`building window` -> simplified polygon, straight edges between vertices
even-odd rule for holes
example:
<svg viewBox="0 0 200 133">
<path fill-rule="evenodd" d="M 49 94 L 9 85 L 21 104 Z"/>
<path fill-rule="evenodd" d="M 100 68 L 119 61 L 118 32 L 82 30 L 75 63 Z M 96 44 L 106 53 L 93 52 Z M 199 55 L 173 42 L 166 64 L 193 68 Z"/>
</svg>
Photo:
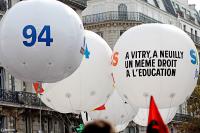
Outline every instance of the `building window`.
<svg viewBox="0 0 200 133">
<path fill-rule="evenodd" d="M 183 111 L 182 110 L 182 105 L 180 105 L 179 108 L 179 113 L 183 114 L 182 113 Z"/>
<path fill-rule="evenodd" d="M 7 9 L 7 5 L 5 0 L 0 0 L 0 11 L 6 11 Z"/>
<path fill-rule="evenodd" d="M 119 20 L 127 20 L 128 17 L 127 12 L 127 6 L 124 4 L 120 4 L 118 7 L 118 14 Z"/>
<path fill-rule="evenodd" d="M 12 1 L 10 0 L 8 0 L 8 8 L 9 10 L 12 6 Z"/>
<path fill-rule="evenodd" d="M 183 10 L 186 15 L 187 10 L 183 7 L 182 8 Z"/>
<path fill-rule="evenodd" d="M 191 27 L 191 37 L 193 41 L 194 39 L 193 29 Z"/>
<path fill-rule="evenodd" d="M 120 37 L 125 31 L 127 30 L 120 30 Z"/>
<path fill-rule="evenodd" d="M 175 4 L 172 0 L 172 4 L 175 9 Z"/>
<path fill-rule="evenodd" d="M 0 115 L 0 129 L 3 129 L 4 127 L 4 116 Z"/>
<path fill-rule="evenodd" d="M 53 125 L 53 120 L 50 118 L 48 118 L 48 131 L 49 133 L 53 132 L 53 127 L 54 123 Z"/>
<path fill-rule="evenodd" d="M 23 84 L 22 82 L 23 86 L 23 91 L 26 91 L 26 84 L 23 80 Z"/>
<path fill-rule="evenodd" d="M 191 16 L 191 12 L 188 10 L 186 14 L 190 16 Z"/>
<path fill-rule="evenodd" d="M 25 122 L 26 128 L 26 133 L 32 133 L 32 119 L 30 115 L 26 115 L 25 120 L 26 118 Z"/>
<path fill-rule="evenodd" d="M 178 10 L 180 10 L 180 8 L 178 4 L 177 3 L 175 8 Z"/>
<path fill-rule="evenodd" d="M 155 6 L 159 8 L 160 8 L 157 0 L 154 0 Z"/>
<path fill-rule="evenodd" d="M 4 75 L 5 72 L 3 68 L 1 66 L 0 69 L 0 89 L 4 89 L 4 80 L 5 78 L 4 79 L 5 73 Z"/>
<path fill-rule="evenodd" d="M 183 25 L 183 30 L 186 31 L 186 25 Z"/>
<path fill-rule="evenodd" d="M 9 89 L 12 89 L 10 90 L 15 91 L 15 78 L 11 75 L 9 73 Z"/>
<path fill-rule="evenodd" d="M 97 34 L 103 38 L 103 32 L 96 32 Z"/>
<path fill-rule="evenodd" d="M 11 129 L 16 130 L 16 118 L 11 116 L 10 116 L 5 117 L 7 118 L 7 129 Z"/>
<path fill-rule="evenodd" d="M 198 40 L 197 39 L 198 35 L 196 29 L 195 32 L 195 39 L 196 43 Z"/>
</svg>

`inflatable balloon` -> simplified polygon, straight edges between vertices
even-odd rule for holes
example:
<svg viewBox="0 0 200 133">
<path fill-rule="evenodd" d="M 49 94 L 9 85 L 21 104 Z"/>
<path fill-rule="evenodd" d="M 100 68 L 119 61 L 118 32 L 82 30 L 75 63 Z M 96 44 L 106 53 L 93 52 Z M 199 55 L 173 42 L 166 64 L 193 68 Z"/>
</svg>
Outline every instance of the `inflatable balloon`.
<svg viewBox="0 0 200 133">
<path fill-rule="evenodd" d="M 112 63 L 113 67 L 113 73 L 116 85 L 119 89 L 120 95 L 131 104 L 143 108 L 148 108 L 149 104 L 150 96 L 154 96 L 156 102 L 159 108 L 168 108 L 171 106 L 175 107 L 183 103 L 190 95 L 194 89 L 196 85 L 198 77 L 199 69 L 199 60 L 198 53 L 195 46 L 193 42 L 190 38 L 185 32 L 178 28 L 174 26 L 165 24 L 145 24 L 138 26 L 134 27 L 125 32 L 119 39 L 116 44 L 114 48 L 113 59 Z"/>
<path fill-rule="evenodd" d="M 89 116 L 87 112 L 81 112 L 81 115 L 83 122 L 85 125 L 88 124 L 88 123 L 93 121 L 91 117 Z M 116 125 L 115 128 L 116 133 L 117 132 L 121 132 L 122 131 L 128 126 L 129 122 L 127 122 L 127 123 L 119 125 Z"/>
<path fill-rule="evenodd" d="M 106 101 L 112 92 L 113 88 L 112 89 L 111 63 L 111 59 L 112 51 L 108 45 L 100 36 L 93 32 L 89 31 L 85 31 L 86 43 L 86 47 L 84 53 L 84 58 L 80 66 L 72 75 L 67 78 L 55 83 L 49 83 L 43 84 L 44 92 L 41 99 L 48 106 L 60 112 L 65 113 L 73 112 L 88 111 L 92 110 L 97 107 L 106 102 Z"/>
<path fill-rule="evenodd" d="M 116 127 L 118 127 L 118 129 L 120 129 L 120 125 L 129 125 L 126 123 L 129 123 L 134 118 L 138 111 L 138 109 L 134 107 L 132 107 L 127 103 L 123 101 L 117 92 L 118 91 L 114 91 L 107 103 L 105 105 L 105 110 L 96 110 L 88 112 L 88 114 L 91 118 L 92 120 L 99 119 L 103 119 L 109 121 Z"/>
<path fill-rule="evenodd" d="M 79 17 L 73 9 L 66 5 L 58 1 L 54 0 L 29 0 L 20 2 L 15 5 L 6 13 L 1 21 L 0 34 L 0 52 L 1 62 L 4 67 L 14 76 L 19 79 L 26 81 L 56 82 L 67 77 L 73 73 L 77 69 L 80 64 L 82 60 L 84 48 L 84 30 L 83 25 Z"/>
<path fill-rule="evenodd" d="M 143 126 L 147 126 L 148 120 L 149 109 L 144 108 L 140 108 L 137 114 L 133 120 L 136 124 Z M 178 109 L 178 107 L 173 107 L 169 108 L 159 109 L 160 115 L 161 113 L 162 118 L 165 123 L 166 124 L 170 123 L 173 119 L 175 116 Z"/>
<path fill-rule="evenodd" d="M 129 123 L 128 121 L 127 123 L 120 125 L 115 126 L 115 128 L 116 132 L 120 132 L 124 130 L 125 130 Z"/>
</svg>

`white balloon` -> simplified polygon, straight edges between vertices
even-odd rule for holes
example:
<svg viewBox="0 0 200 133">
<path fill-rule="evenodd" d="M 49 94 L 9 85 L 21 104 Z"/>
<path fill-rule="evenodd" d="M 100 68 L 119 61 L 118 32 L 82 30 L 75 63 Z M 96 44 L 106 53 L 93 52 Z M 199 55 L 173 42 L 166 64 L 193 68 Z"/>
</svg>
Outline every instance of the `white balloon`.
<svg viewBox="0 0 200 133">
<path fill-rule="evenodd" d="M 103 119 L 109 121 L 116 127 L 120 125 L 125 125 L 130 122 L 134 118 L 138 111 L 138 109 L 134 107 L 132 107 L 127 103 L 124 102 L 121 98 L 117 92 L 118 91 L 114 91 L 107 103 L 105 105 L 106 110 L 96 111 L 92 111 L 88 112 L 88 113 L 92 120 L 99 119 Z"/>
<path fill-rule="evenodd" d="M 81 112 L 81 115 L 84 125 L 88 124 L 88 123 L 93 121 L 91 117 L 86 113 L 88 112 Z M 115 128 L 116 133 L 117 132 L 121 132 L 122 131 L 128 126 L 129 122 L 127 122 L 127 123 L 119 125 L 116 125 Z"/>
<path fill-rule="evenodd" d="M 70 75 L 77 69 L 80 64 L 82 60 L 83 55 L 80 51 L 84 48 L 84 30 L 83 25 L 79 17 L 73 9 L 66 5 L 58 1 L 54 0 L 30 0 L 26 1 L 23 1 L 16 4 L 6 13 L 1 21 L 0 36 L 0 55 L 2 59 L 2 65 L 13 75 L 19 79 L 32 82 L 36 81 L 47 82 L 53 82 L 58 81 Z"/>
<path fill-rule="evenodd" d="M 127 123 L 115 126 L 115 128 L 116 132 L 120 132 L 124 130 L 124 128 L 125 130 L 129 123 L 128 121 Z"/>
<path fill-rule="evenodd" d="M 136 124 L 143 126 L 147 126 L 148 120 L 149 109 L 144 108 L 140 108 L 137 114 L 133 120 Z M 162 118 L 165 123 L 166 124 L 170 123 L 173 119 L 175 116 L 178 109 L 178 107 L 173 107 L 169 108 L 159 109 L 160 115 L 161 113 Z"/>
<path fill-rule="evenodd" d="M 116 84 L 120 93 L 128 102 L 134 106 L 145 108 L 149 106 L 150 95 L 154 96 L 156 102 L 159 108 L 167 108 L 171 105 L 172 106 L 177 106 L 183 103 L 186 98 L 190 96 L 196 85 L 198 77 L 199 67 L 198 57 L 198 53 L 195 46 L 193 42 L 187 34 L 180 29 L 174 26 L 165 24 L 146 24 L 134 27 L 125 32 L 119 39 L 116 44 L 114 48 L 113 61 L 113 72 Z"/>
<path fill-rule="evenodd" d="M 108 45 L 100 36 L 93 32 L 89 31 L 85 31 L 86 42 L 86 46 L 85 55 L 83 60 L 80 66 L 72 75 L 65 79 L 61 81 L 54 83 L 47 83 L 42 85 L 45 90 L 42 96 L 42 101 L 48 106 L 60 112 L 67 113 L 72 112 L 89 111 L 99 106 L 105 102 L 112 92 L 113 88 L 112 87 L 111 64 L 111 59 L 112 51 Z"/>
</svg>

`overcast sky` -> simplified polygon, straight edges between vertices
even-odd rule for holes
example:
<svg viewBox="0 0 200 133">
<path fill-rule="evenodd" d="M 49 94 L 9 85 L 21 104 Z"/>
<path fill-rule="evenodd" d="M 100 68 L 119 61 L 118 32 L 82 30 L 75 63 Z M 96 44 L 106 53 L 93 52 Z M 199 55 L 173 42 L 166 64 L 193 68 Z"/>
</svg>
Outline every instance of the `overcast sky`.
<svg viewBox="0 0 200 133">
<path fill-rule="evenodd" d="M 196 9 L 199 10 L 200 10 L 200 0 L 188 0 L 189 2 L 189 4 L 196 4 Z"/>
</svg>

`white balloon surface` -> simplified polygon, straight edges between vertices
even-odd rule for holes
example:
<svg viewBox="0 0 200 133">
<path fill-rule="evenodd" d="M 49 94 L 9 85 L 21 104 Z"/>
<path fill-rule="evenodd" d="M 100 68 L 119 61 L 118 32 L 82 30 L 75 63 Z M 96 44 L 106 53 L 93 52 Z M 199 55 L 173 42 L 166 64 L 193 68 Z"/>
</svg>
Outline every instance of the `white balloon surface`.
<svg viewBox="0 0 200 133">
<path fill-rule="evenodd" d="M 124 130 L 125 130 L 129 123 L 128 121 L 127 123 L 115 126 L 115 128 L 116 132 L 120 132 Z"/>
<path fill-rule="evenodd" d="M 26 0 L 28 1 L 23 1 L 16 4 L 6 13 L 1 21 L 0 36 L 0 55 L 2 64 L 12 75 L 21 80 L 35 82 L 33 81 L 49 82 L 53 82 L 61 80 L 70 75 L 77 69 L 80 64 L 82 60 L 83 55 L 81 52 L 84 48 L 84 29 L 81 20 L 74 10 L 68 6 L 58 1 L 54 0 Z"/>
<path fill-rule="evenodd" d="M 133 120 L 136 124 L 143 126 L 147 126 L 148 120 L 149 109 L 144 108 L 140 108 L 137 114 Z M 173 107 L 171 108 L 159 109 L 160 115 L 161 113 L 162 118 L 165 123 L 166 124 L 170 123 L 173 119 L 175 116 L 178 109 L 178 107 Z"/>
<path fill-rule="evenodd" d="M 87 112 L 81 112 L 81 115 L 83 122 L 85 125 L 88 124 L 88 123 L 93 121 L 91 117 L 89 116 Z M 122 131 L 128 126 L 129 122 L 127 122 L 127 123 L 119 125 L 115 125 L 115 131 L 118 132 Z"/>
<path fill-rule="evenodd" d="M 175 26 L 164 24 L 145 24 L 133 27 L 124 33 L 119 39 L 116 44 L 114 48 L 113 61 L 112 60 L 114 78 L 119 91 L 123 98 L 127 100 L 131 105 L 143 108 L 148 108 L 149 104 L 150 96 L 154 96 L 156 102 L 159 108 L 168 108 L 171 106 L 177 106 L 181 104 L 190 96 L 196 85 L 198 77 L 199 67 L 198 53 L 194 44 L 190 37 L 183 31 Z"/>
<path fill-rule="evenodd" d="M 99 110 L 101 111 L 95 110 L 97 111 L 92 111 L 88 112 L 88 114 L 91 118 L 92 120 L 99 119 L 103 119 L 109 121 L 116 127 L 119 127 L 115 129 L 121 130 L 123 127 L 125 128 L 123 129 L 127 128 L 123 126 L 121 125 L 129 125 L 126 123 L 129 123 L 134 118 L 138 111 L 138 109 L 130 106 L 129 104 L 124 102 L 121 98 L 117 92 L 118 91 L 114 91 L 113 93 L 105 105 L 106 110 Z"/>
<path fill-rule="evenodd" d="M 112 86 L 111 65 L 111 59 L 112 51 L 108 45 L 100 36 L 93 32 L 89 31 L 85 31 L 86 43 L 86 48 L 84 54 L 84 58 L 80 66 L 72 75 L 65 79 L 55 83 L 49 83 L 43 84 L 43 88 L 45 89 L 44 93 L 41 98 L 44 103 L 48 106 L 60 112 L 65 113 L 73 112 L 88 111 L 92 110 L 97 107 L 106 102 L 113 90 Z"/>
</svg>

